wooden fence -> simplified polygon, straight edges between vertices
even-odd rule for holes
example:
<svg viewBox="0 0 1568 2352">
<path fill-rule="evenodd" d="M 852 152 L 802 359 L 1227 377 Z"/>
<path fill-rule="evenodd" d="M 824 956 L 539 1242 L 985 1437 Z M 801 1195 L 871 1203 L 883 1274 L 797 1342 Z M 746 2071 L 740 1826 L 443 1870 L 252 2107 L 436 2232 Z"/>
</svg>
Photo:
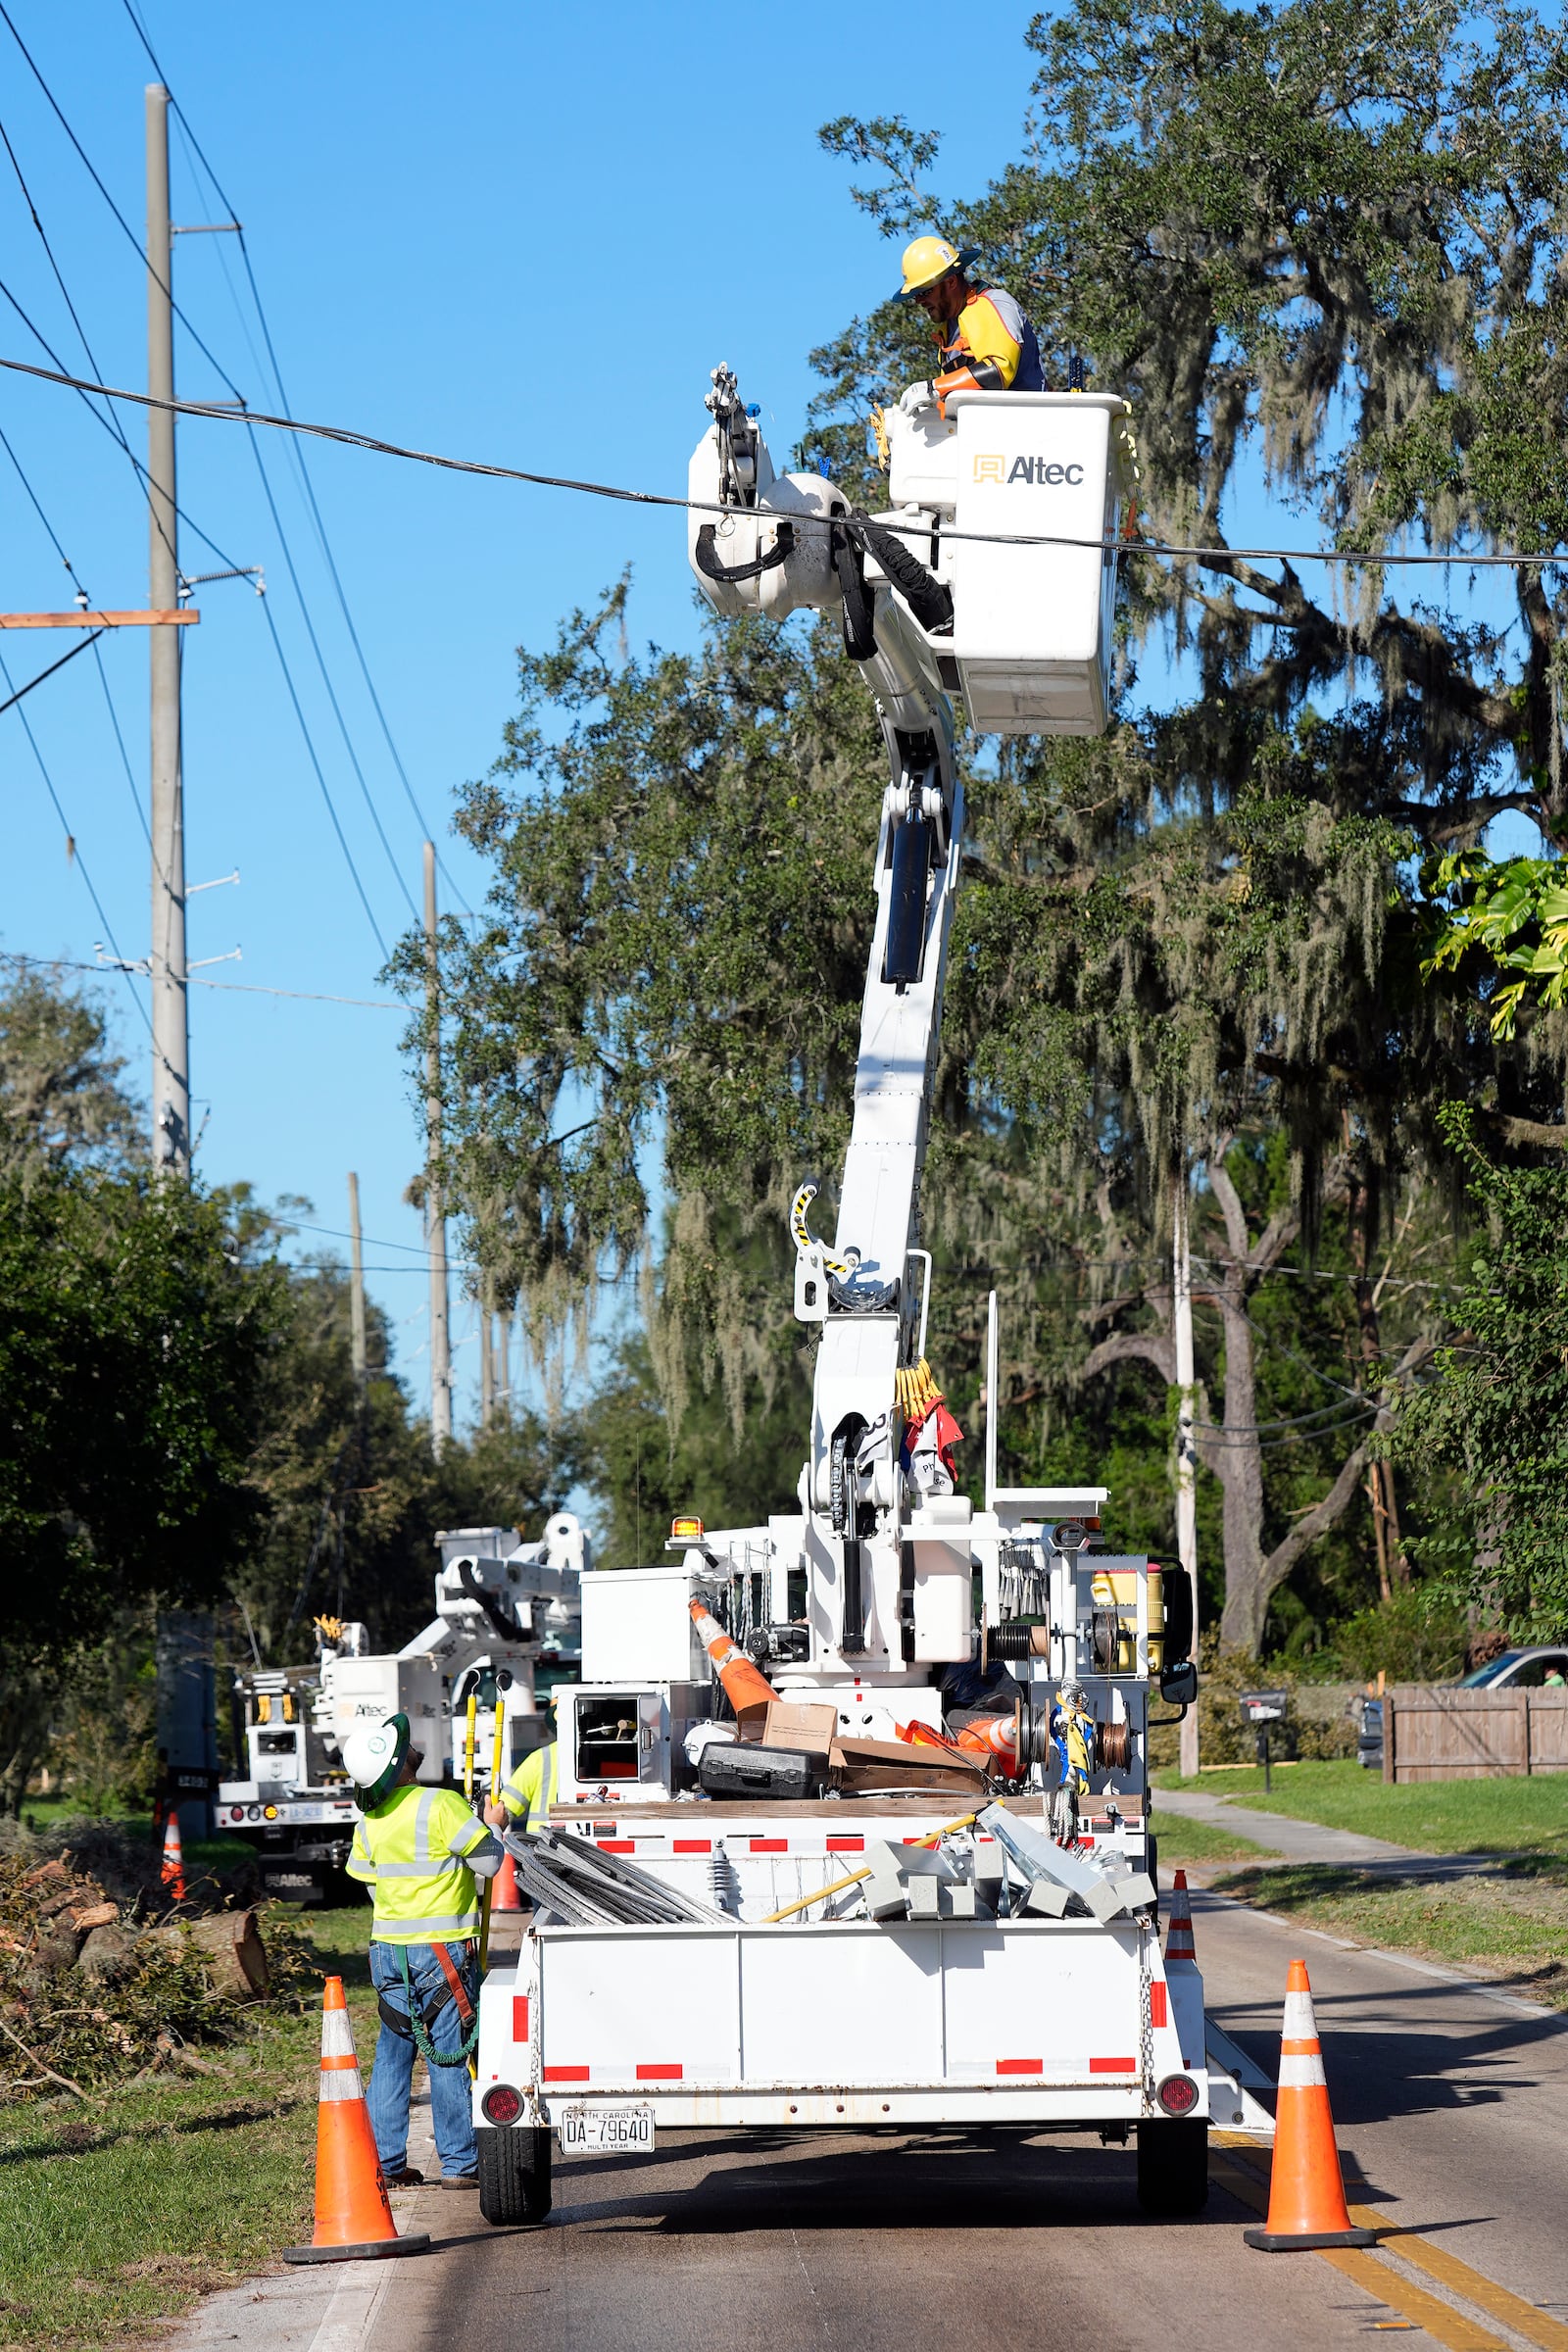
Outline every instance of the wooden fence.
<svg viewBox="0 0 1568 2352">
<path fill-rule="evenodd" d="M 1384 1698 L 1384 1780 L 1400 1784 L 1467 1778 L 1505 1777 L 1568 1771 L 1568 1689 L 1478 1690 L 1412 1685 L 1388 1687 Z"/>
</svg>

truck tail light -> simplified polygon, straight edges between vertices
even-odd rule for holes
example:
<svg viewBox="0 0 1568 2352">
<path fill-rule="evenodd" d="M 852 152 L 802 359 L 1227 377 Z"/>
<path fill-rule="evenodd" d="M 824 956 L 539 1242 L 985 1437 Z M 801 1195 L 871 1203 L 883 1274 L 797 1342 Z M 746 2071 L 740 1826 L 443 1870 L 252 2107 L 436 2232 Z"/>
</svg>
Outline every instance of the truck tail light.
<svg viewBox="0 0 1568 2352">
<path fill-rule="evenodd" d="M 1197 2083 L 1187 2075 L 1174 2075 L 1164 2079 L 1157 2086 L 1156 2097 L 1159 2104 L 1167 2114 L 1173 2117 L 1185 2117 L 1198 2105 L 1199 2092 Z"/>
<path fill-rule="evenodd" d="M 498 2126 L 512 2126 L 522 2113 L 523 2103 L 521 2095 L 514 2087 L 504 2083 L 495 2083 L 483 2095 L 480 2102 L 482 2112 L 489 2123 Z"/>
</svg>

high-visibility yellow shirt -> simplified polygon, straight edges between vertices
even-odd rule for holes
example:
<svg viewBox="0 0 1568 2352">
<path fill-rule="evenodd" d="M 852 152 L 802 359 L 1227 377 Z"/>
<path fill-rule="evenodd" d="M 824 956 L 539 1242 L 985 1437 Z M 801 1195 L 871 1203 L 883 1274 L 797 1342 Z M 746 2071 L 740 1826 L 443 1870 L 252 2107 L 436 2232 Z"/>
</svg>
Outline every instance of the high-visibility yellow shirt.
<svg viewBox="0 0 1568 2352">
<path fill-rule="evenodd" d="M 500 1849 L 491 1833 L 455 1788 L 405 1785 L 395 1788 L 379 1807 L 361 1816 L 355 1832 L 347 1872 L 374 1888 L 372 1939 L 395 1943 L 422 1943 L 466 1939 L 478 1934 L 480 1909 L 474 1875 L 467 1858 L 481 1853 L 500 1861 Z"/>
<path fill-rule="evenodd" d="M 533 1815 L 559 1801 L 560 1768 L 559 1743 L 552 1741 L 533 1750 L 513 1777 L 502 1785 L 500 1798 L 509 1813 L 525 1826 Z"/>
</svg>

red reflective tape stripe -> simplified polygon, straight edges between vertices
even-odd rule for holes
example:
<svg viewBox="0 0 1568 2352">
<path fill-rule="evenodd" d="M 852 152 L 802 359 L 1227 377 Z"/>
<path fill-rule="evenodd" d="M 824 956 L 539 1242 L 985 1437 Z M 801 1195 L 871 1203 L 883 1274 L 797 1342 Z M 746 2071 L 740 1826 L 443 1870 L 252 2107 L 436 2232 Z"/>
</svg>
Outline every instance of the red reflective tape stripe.
<svg viewBox="0 0 1568 2352">
<path fill-rule="evenodd" d="M 1155 1981 L 1151 1983 L 1151 2025 L 1157 2030 L 1167 2025 L 1167 1986 L 1163 1981 Z"/>
<path fill-rule="evenodd" d="M 1083 1847 L 1093 1847 L 1097 1841 L 1094 1836 L 1080 1836 L 1076 1842 Z"/>
<path fill-rule="evenodd" d="M 529 2034 L 529 1998 L 525 1995 L 514 1995 L 513 1999 L 513 2037 L 515 2042 L 526 2043 Z"/>
<path fill-rule="evenodd" d="M 700 1853 L 707 1854 L 712 1852 L 712 1841 L 706 1839 L 687 1839 L 675 1838 L 672 1842 L 672 1850 L 676 1853 Z"/>
<path fill-rule="evenodd" d="M 996 2063 L 996 2072 L 1000 2076 L 1043 2075 L 1043 2059 L 1029 2058 L 1009 2059 L 999 2059 Z"/>
<path fill-rule="evenodd" d="M 595 1840 L 600 1850 L 609 1852 L 631 1853 L 635 1851 L 635 1839 L 627 1838 L 620 1839 L 608 1838 L 601 1838 Z"/>
<path fill-rule="evenodd" d="M 682 2081 L 684 2068 L 679 2064 L 639 2064 L 636 2069 L 636 2079 L 640 2082 L 668 2081 Z"/>
<path fill-rule="evenodd" d="M 1132 2057 L 1104 2058 L 1090 2058 L 1089 2071 L 1091 2075 L 1102 2074 L 1133 2074 L 1137 2072 L 1137 2060 Z"/>
<path fill-rule="evenodd" d="M 357 2057 L 351 2053 L 347 2055 L 322 2056 L 318 2061 L 321 2071 L 345 2071 L 355 2068 L 358 2063 Z"/>
<path fill-rule="evenodd" d="M 860 1852 L 864 1850 L 864 1838 L 857 1836 L 829 1836 L 826 1840 L 826 1851 L 831 1852 Z"/>
<path fill-rule="evenodd" d="M 768 1838 L 753 1837 L 750 1840 L 750 1850 L 754 1853 L 788 1853 L 788 1840 L 784 1838 Z"/>
<path fill-rule="evenodd" d="M 589 2066 L 547 2066 L 542 2070 L 545 2082 L 587 2082 L 590 2078 Z"/>
</svg>

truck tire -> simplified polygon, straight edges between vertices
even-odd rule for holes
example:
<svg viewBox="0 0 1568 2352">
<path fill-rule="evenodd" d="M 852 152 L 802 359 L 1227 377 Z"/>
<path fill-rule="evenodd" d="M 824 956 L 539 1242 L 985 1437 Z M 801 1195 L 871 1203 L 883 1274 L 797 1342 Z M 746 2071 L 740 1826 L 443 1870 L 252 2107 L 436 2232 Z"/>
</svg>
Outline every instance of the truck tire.
<svg viewBox="0 0 1568 2352">
<path fill-rule="evenodd" d="M 550 2213 L 552 2201 L 552 2132 L 524 2126 L 515 2128 L 477 2128 L 479 2206 L 483 2218 L 492 2225 L 516 2227 L 542 2224 Z"/>
<path fill-rule="evenodd" d="M 1190 2217 L 1202 2211 L 1208 2199 L 1207 2150 L 1208 2125 L 1204 2119 L 1144 2121 L 1137 2126 L 1137 2192 L 1142 2209 L 1152 2218 L 1170 2219 Z"/>
</svg>

